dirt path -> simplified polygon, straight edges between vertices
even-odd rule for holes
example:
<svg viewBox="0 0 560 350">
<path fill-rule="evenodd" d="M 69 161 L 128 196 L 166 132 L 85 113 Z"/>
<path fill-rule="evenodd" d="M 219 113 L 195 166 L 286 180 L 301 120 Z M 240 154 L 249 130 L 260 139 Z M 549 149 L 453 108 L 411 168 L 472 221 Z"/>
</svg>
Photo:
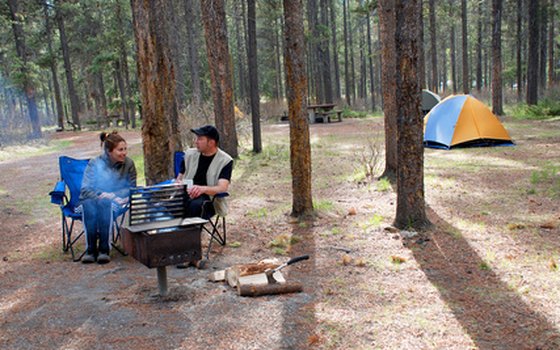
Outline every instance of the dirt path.
<svg viewBox="0 0 560 350">
<path fill-rule="evenodd" d="M 383 131 L 380 118 L 312 126 L 314 202 L 320 213 L 315 222 L 297 223 L 288 217 L 291 202 L 289 168 L 288 129 L 286 124 L 268 125 L 264 128 L 265 151 L 259 156 L 242 155 L 234 173 L 228 239 L 233 245 L 214 250 L 208 270 L 168 268 L 170 295 L 164 299 L 157 296 L 157 272 L 113 251 L 113 261 L 107 265 L 71 263 L 69 256 L 60 252 L 59 208 L 49 203 L 47 194 L 57 179 L 59 151 L 29 157 L 17 156 L 0 162 L 0 220 L 2 224 L 0 252 L 0 349 L 308 349 L 551 349 L 560 348 L 560 305 L 560 274 L 555 267 L 560 253 L 560 201 L 554 185 L 560 175 L 551 170 L 549 177 L 530 180 L 550 168 L 560 169 L 560 126 L 558 122 L 507 122 L 517 147 L 426 152 L 426 196 L 433 229 L 420 235 L 389 230 L 396 204 L 395 195 L 379 183 L 355 179 L 360 166 L 359 156 L 370 135 Z M 304 293 L 254 298 L 239 298 L 231 287 L 207 281 L 209 271 L 274 256 L 283 259 L 305 253 L 313 258 L 286 271 L 288 278 L 304 281 Z M 92 157 L 99 152 L 96 132 L 57 134 L 52 142 L 73 142 L 62 153 L 77 157 Z M 139 132 L 125 132 L 132 154 L 141 152 Z M 287 239 L 292 245 L 276 244 Z"/>
</svg>

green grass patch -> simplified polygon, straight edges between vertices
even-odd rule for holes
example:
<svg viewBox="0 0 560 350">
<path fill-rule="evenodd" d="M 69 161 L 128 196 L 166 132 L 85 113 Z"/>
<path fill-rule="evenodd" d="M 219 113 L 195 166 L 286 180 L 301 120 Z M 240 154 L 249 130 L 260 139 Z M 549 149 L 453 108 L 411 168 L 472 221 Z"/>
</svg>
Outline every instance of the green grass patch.
<svg viewBox="0 0 560 350">
<path fill-rule="evenodd" d="M 70 147 L 73 143 L 68 140 L 54 140 L 47 142 L 44 140 L 36 140 L 23 145 L 11 146 L 1 149 L 0 150 L 0 161 L 19 159 L 23 159 L 36 156 L 52 153 L 62 153 L 62 151 Z"/>
<path fill-rule="evenodd" d="M 522 119 L 535 120 L 543 120 L 550 119 L 555 117 L 560 116 L 560 102 L 556 100 L 545 99 L 540 101 L 535 105 L 520 104 L 512 108 L 512 116 L 517 119 L 524 120 Z"/>
<path fill-rule="evenodd" d="M 268 216 L 268 212 L 267 208 L 261 208 L 253 210 L 252 210 L 247 213 L 248 216 L 252 218 L 257 219 L 265 218 Z"/>
<path fill-rule="evenodd" d="M 382 192 L 387 192 L 392 190 L 391 182 L 386 178 L 384 177 L 382 178 L 381 178 L 377 181 L 376 186 L 377 191 Z"/>
<path fill-rule="evenodd" d="M 529 188 L 527 192 L 529 194 L 535 194 L 537 190 L 536 186 L 543 188 L 544 186 L 544 192 L 548 195 L 553 198 L 560 198 L 560 166 L 548 164 L 541 169 L 532 172 L 530 176 L 530 182 L 534 187 Z"/>
<path fill-rule="evenodd" d="M 134 155 L 129 157 L 134 161 L 137 174 L 137 185 L 140 186 L 144 186 L 145 184 L 144 163 L 144 158 L 143 153 L 142 153 Z"/>
</svg>

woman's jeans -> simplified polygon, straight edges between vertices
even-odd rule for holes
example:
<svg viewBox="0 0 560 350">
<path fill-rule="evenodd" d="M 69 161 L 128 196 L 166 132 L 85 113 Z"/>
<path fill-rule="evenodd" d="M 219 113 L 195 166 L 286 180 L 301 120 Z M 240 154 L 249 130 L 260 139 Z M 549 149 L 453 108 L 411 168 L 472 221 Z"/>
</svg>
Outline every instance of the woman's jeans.
<svg viewBox="0 0 560 350">
<path fill-rule="evenodd" d="M 109 236 L 112 230 L 113 218 L 112 202 L 108 199 L 87 199 L 82 202 L 84 223 L 86 239 L 86 249 L 88 254 L 97 255 L 100 253 L 109 254 L 110 250 Z M 99 246 L 97 246 L 97 239 L 99 239 Z"/>
</svg>

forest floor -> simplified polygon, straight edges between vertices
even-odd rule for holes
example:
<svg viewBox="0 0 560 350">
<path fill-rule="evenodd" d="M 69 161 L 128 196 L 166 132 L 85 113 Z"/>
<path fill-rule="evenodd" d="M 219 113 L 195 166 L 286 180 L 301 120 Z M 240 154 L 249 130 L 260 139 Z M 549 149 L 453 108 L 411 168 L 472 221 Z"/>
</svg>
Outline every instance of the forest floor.
<svg viewBox="0 0 560 350">
<path fill-rule="evenodd" d="M 363 178 L 364 159 L 382 145 L 382 118 L 346 119 L 341 123 L 311 125 L 314 203 L 319 215 L 312 221 L 299 222 L 290 218 L 291 200 L 288 124 L 263 125 L 264 151 L 257 156 L 245 151 L 236 162 L 232 183 L 227 246 L 214 248 L 206 270 L 168 268 L 169 296 L 158 296 L 156 271 L 113 250 L 111 263 L 104 265 L 75 263 L 61 251 L 60 214 L 56 205 L 50 204 L 48 194 L 58 177 L 58 157 L 62 154 L 80 158 L 95 156 L 99 151 L 98 132 L 65 132 L 50 135 L 47 143 L 0 149 L 0 349 L 433 349 L 560 349 L 560 146 L 560 121 L 520 121 L 506 118 L 505 125 L 517 145 L 513 147 L 457 149 L 451 151 L 425 150 L 425 192 L 428 216 L 434 225 L 425 232 L 398 231 L 391 226 L 396 207 L 396 194 L 387 182 Z M 283 269 L 286 279 L 303 282 L 303 293 L 241 298 L 231 286 L 208 281 L 209 272 L 235 265 L 274 257 L 282 259 L 308 253 L 312 259 Z M 132 156 L 138 158 L 142 151 L 140 131 L 123 131 Z"/>
</svg>

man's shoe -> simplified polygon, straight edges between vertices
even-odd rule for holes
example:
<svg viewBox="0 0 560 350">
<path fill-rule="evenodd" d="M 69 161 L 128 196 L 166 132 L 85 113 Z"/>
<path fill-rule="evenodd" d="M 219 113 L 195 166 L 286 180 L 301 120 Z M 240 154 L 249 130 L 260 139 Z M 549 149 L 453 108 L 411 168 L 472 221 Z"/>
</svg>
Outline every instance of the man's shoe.
<svg viewBox="0 0 560 350">
<path fill-rule="evenodd" d="M 87 253 L 82 257 L 81 261 L 82 263 L 87 264 L 95 262 L 95 256 L 92 254 Z"/>
<path fill-rule="evenodd" d="M 97 259 L 98 264 L 105 264 L 110 262 L 111 260 L 110 256 L 109 255 L 104 253 L 100 253 Z"/>
</svg>

